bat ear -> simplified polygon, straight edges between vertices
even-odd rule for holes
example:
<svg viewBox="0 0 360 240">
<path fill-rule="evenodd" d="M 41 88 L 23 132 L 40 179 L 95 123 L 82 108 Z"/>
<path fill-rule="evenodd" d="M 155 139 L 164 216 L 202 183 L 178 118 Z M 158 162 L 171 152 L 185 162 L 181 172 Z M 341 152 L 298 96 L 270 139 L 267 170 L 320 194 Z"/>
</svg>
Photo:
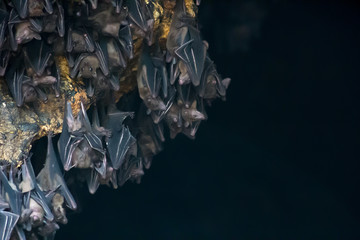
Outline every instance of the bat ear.
<svg viewBox="0 0 360 240">
<path fill-rule="evenodd" d="M 221 81 L 223 86 L 226 88 L 224 89 L 227 89 L 231 81 L 231 79 L 230 78 L 226 78 Z"/>
<path fill-rule="evenodd" d="M 198 101 L 194 100 L 190 108 L 195 109 L 196 109 L 197 103 L 197 102 Z"/>
</svg>

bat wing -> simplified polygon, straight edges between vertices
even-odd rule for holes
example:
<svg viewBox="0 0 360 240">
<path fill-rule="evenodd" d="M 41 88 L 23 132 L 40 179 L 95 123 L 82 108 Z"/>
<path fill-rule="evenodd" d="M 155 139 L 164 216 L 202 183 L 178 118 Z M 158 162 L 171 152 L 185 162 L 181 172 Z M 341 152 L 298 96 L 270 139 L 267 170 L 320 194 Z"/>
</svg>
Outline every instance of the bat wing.
<svg viewBox="0 0 360 240">
<path fill-rule="evenodd" d="M 95 44 L 93 39 L 86 30 L 85 28 L 84 38 L 86 47 L 86 48 L 88 52 L 94 52 L 95 50 Z"/>
<path fill-rule="evenodd" d="M 24 75 L 25 73 L 25 67 L 20 65 L 20 60 L 21 59 L 17 58 L 8 70 L 5 76 L 8 85 L 14 99 L 19 107 L 23 105 L 23 99 L 22 86 L 23 82 L 28 78 Z"/>
<path fill-rule="evenodd" d="M 1 239 L 5 240 L 9 240 L 12 232 L 20 216 L 13 213 L 2 211 L 0 211 L 0 233 Z"/>
<path fill-rule="evenodd" d="M 19 15 L 22 19 L 26 18 L 28 15 L 28 4 L 29 0 L 13 0 L 10 2 L 12 2 L 15 8 Z"/>
<path fill-rule="evenodd" d="M 89 192 L 92 194 L 94 194 L 97 190 L 100 185 L 99 178 L 99 174 L 96 170 L 92 169 L 91 169 L 88 174 L 86 179 L 87 181 Z"/>
<path fill-rule="evenodd" d="M 4 76 L 9 62 L 10 55 L 10 51 L 6 50 L 0 50 L 0 76 Z"/>
<path fill-rule="evenodd" d="M 85 127 L 85 131 L 86 131 L 84 135 L 85 138 L 88 142 L 91 148 L 101 153 L 104 153 L 101 138 L 95 134 L 90 123 L 90 121 L 87 115 L 86 111 L 82 102 L 81 103 L 81 110 L 79 113 L 80 117 L 82 121 L 83 126 Z"/>
<path fill-rule="evenodd" d="M 52 138 L 50 134 L 48 137 L 48 146 L 46 159 L 44 167 L 40 172 L 37 178 L 43 190 L 48 191 L 53 191 L 58 188 L 59 193 L 63 196 L 66 202 L 70 209 L 76 209 L 77 205 L 64 180 L 63 175 L 58 164 L 56 155 L 53 147 Z"/>
<path fill-rule="evenodd" d="M 140 86 L 142 85 L 147 88 L 150 92 L 150 93 L 154 98 L 158 96 L 159 88 L 160 87 L 159 80 L 157 77 L 157 71 L 153 64 L 152 60 L 148 51 L 149 51 L 148 47 L 145 45 L 142 53 L 140 65 L 141 65 L 140 69 L 140 73 L 138 77 L 138 83 Z"/>
<path fill-rule="evenodd" d="M 64 10 L 61 4 L 58 3 L 58 0 L 57 3 L 58 13 L 57 22 L 57 28 L 59 36 L 62 37 L 65 35 L 65 31 L 64 14 Z M 47 1 L 51 1 L 49 0 L 44 0 Z"/>
<path fill-rule="evenodd" d="M 73 48 L 72 37 L 72 29 L 73 28 L 69 27 L 67 32 L 66 43 L 66 51 L 68 52 L 72 52 Z"/>
<path fill-rule="evenodd" d="M 35 72 L 38 76 L 42 75 L 52 55 L 52 50 L 50 46 L 43 41 L 39 40 L 34 40 L 29 43 L 25 46 L 24 53 L 25 59 L 27 63 Z"/>
<path fill-rule="evenodd" d="M 128 25 L 122 26 L 124 25 L 120 25 L 120 27 L 118 37 L 120 44 L 125 52 L 128 58 L 131 59 L 133 58 L 133 43 L 131 31 L 130 26 Z"/>
<path fill-rule="evenodd" d="M 131 135 L 130 131 L 127 127 L 123 126 L 121 131 L 114 131 L 112 132 L 112 136 L 109 138 L 107 146 L 110 158 L 111 161 L 114 169 L 119 169 L 122 164 L 129 149 L 136 143 L 136 139 Z"/>
<path fill-rule="evenodd" d="M 30 27 L 29 28 L 34 31 L 39 33 L 40 32 L 43 30 L 43 23 L 42 19 L 38 18 L 31 18 L 29 19 L 30 25 Z"/>
<path fill-rule="evenodd" d="M 52 14 L 53 12 L 53 6 L 51 0 L 44 0 L 44 7 L 46 11 L 48 14 Z"/>
<path fill-rule="evenodd" d="M 194 86 L 198 86 L 200 84 L 200 80 L 204 65 L 205 58 L 206 54 L 206 48 L 203 42 L 199 39 L 190 39 L 190 40 L 184 43 L 175 50 L 175 54 L 186 64 L 189 75 L 192 82 Z"/>
<path fill-rule="evenodd" d="M 109 70 L 109 66 L 107 58 L 105 56 L 104 52 L 98 43 L 96 43 L 96 47 L 95 54 L 96 55 L 98 59 L 100 64 L 99 64 L 102 71 L 105 76 L 108 76 L 110 74 Z"/>
<path fill-rule="evenodd" d="M 118 183 L 120 186 L 124 185 L 125 182 L 130 179 L 135 179 L 137 180 L 144 174 L 143 169 L 141 158 L 135 157 L 131 157 L 127 163 L 125 167 L 119 170 L 118 179 Z"/>
<path fill-rule="evenodd" d="M 9 207 L 9 205 L 1 195 L 0 196 L 0 211 L 5 209 Z"/>
<path fill-rule="evenodd" d="M 9 18 L 8 27 L 9 35 L 9 39 L 11 48 L 13 51 L 17 51 L 18 45 L 18 44 L 15 38 L 13 29 L 15 24 L 18 23 L 22 22 L 24 20 L 21 20 L 15 9 L 13 9 L 10 11 Z"/>
<path fill-rule="evenodd" d="M 164 98 L 166 98 L 168 94 L 168 86 L 169 80 L 167 71 L 166 67 L 162 58 L 161 58 L 155 57 L 157 58 L 152 58 L 153 63 L 156 68 L 158 69 L 156 78 L 162 83 L 158 85 L 160 86 L 161 84 L 162 93 Z"/>
<path fill-rule="evenodd" d="M 70 73 L 70 77 L 73 78 L 75 78 L 76 77 L 79 70 L 80 64 L 85 57 L 89 56 L 89 54 L 85 53 L 81 53 L 83 54 L 80 54 L 76 60 L 72 69 Z"/>
<path fill-rule="evenodd" d="M 159 123 L 166 115 L 172 106 L 173 105 L 176 94 L 175 88 L 173 86 L 169 86 L 168 89 L 169 94 L 168 95 L 164 100 L 165 104 L 165 110 L 156 111 L 152 111 L 151 114 L 153 120 L 155 124 Z"/>
<path fill-rule="evenodd" d="M 8 202 L 12 212 L 18 215 L 22 214 L 21 213 L 22 197 L 21 191 L 20 193 L 17 189 L 15 189 L 14 185 L 10 185 L 9 181 L 6 176 L 2 169 L 1 171 L 0 169 L 0 180 L 2 184 L 3 192 L 3 194 L 1 194 L 7 198 L 5 200 Z"/>
<path fill-rule="evenodd" d="M 68 125 L 66 119 L 66 117 L 63 122 L 63 128 L 58 143 L 58 147 L 60 155 L 60 158 L 65 170 L 66 171 L 70 170 L 73 166 L 72 159 L 72 155 L 74 151 L 83 139 L 83 137 L 73 135 L 69 133 Z"/>
<path fill-rule="evenodd" d="M 191 84 L 181 85 L 178 84 L 178 97 L 184 104 L 186 108 L 189 108 L 194 101 L 195 99 L 195 94 L 193 86 Z"/>
<path fill-rule="evenodd" d="M 132 22 L 139 28 L 144 32 L 147 32 L 148 30 L 148 25 L 145 17 L 141 8 L 141 4 L 139 0 L 134 0 L 130 1 L 126 1 L 129 13 L 129 17 Z"/>
<path fill-rule="evenodd" d="M 9 15 L 6 9 L 6 7 L 3 2 L 4 1 L 1 1 L 0 6 L 0 50 L 3 45 L 5 40 L 5 35 L 7 24 L 8 26 Z"/>
</svg>

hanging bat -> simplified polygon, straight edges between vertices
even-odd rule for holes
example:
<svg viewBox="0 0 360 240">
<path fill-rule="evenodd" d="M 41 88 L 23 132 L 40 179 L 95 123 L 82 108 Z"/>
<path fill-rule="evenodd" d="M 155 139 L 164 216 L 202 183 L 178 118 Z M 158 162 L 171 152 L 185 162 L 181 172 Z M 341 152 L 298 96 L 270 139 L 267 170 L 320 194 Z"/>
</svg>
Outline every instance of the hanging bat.
<svg viewBox="0 0 360 240">
<path fill-rule="evenodd" d="M 150 45 L 152 44 L 152 40 L 153 30 L 154 20 L 152 16 L 152 12 L 148 7 L 151 3 L 147 4 L 146 5 L 144 1 L 135 0 L 131 0 L 133 1 L 126 1 L 126 5 L 128 9 L 128 18 L 129 16 L 131 26 L 134 26 L 136 30 L 137 28 L 136 34 L 143 37 L 147 39 L 148 44 Z"/>
<path fill-rule="evenodd" d="M 170 52 L 171 56 L 176 57 L 178 61 L 182 61 L 186 68 L 180 66 L 180 70 L 184 81 L 186 80 L 186 76 L 187 74 L 194 86 L 199 86 L 201 77 L 203 71 L 207 48 L 207 44 L 203 42 L 200 36 L 200 33 L 196 26 L 195 19 L 190 16 L 186 13 L 186 9 L 184 0 L 179 0 L 175 7 L 173 20 L 171 25 L 169 34 L 167 40 L 166 46 L 168 51 Z"/>
<path fill-rule="evenodd" d="M 24 57 L 28 75 L 32 76 L 36 74 L 36 76 L 40 76 L 44 74 L 45 69 L 49 64 L 49 62 L 53 54 L 52 51 L 51 47 L 48 45 L 43 41 L 32 41 L 24 47 Z"/>
<path fill-rule="evenodd" d="M 13 8 L 10 12 L 8 26 L 9 36 L 9 40 L 11 48 L 13 51 L 17 51 L 18 45 L 21 44 L 31 41 L 33 39 L 41 40 L 41 36 L 39 34 L 35 29 L 38 27 L 35 21 L 24 20 L 20 18 L 18 14 L 16 12 Z M 15 34 L 14 31 L 14 27 L 15 29 Z"/>
<path fill-rule="evenodd" d="M 151 117 L 147 115 L 145 110 L 143 106 L 139 109 L 139 113 L 137 116 L 137 121 L 139 126 L 138 143 L 139 149 L 143 156 L 145 160 L 145 167 L 149 169 L 151 162 L 151 158 L 162 150 L 162 142 L 165 140 L 163 132 L 162 121 L 158 124 L 154 124 Z"/>
<path fill-rule="evenodd" d="M 99 45 L 104 55 L 105 59 L 108 59 L 108 64 L 109 68 L 111 71 L 115 71 L 126 67 L 126 62 L 125 57 L 120 48 L 118 41 L 117 41 L 113 38 L 102 37 L 99 42 Z"/>
<path fill-rule="evenodd" d="M 63 37 L 65 33 L 64 22 L 64 10 L 62 6 L 57 1 L 56 5 L 56 9 L 53 14 L 47 15 L 46 15 L 40 19 L 36 19 L 38 22 L 39 26 L 41 26 L 41 29 L 39 28 L 38 32 L 42 32 L 51 33 L 57 32 L 60 37 Z M 34 18 L 30 18 L 30 21 L 33 21 Z"/>
<path fill-rule="evenodd" d="M 141 178 L 144 174 L 142 160 L 141 158 L 132 156 L 134 157 L 129 158 L 129 159 L 118 172 L 118 182 L 119 186 L 122 186 L 128 180 L 133 180 L 137 182 L 138 183 L 140 183 L 141 179 Z"/>
<path fill-rule="evenodd" d="M 123 163 L 126 155 L 131 147 L 135 144 L 136 140 L 131 134 L 128 128 L 122 124 L 124 120 L 128 117 L 133 118 L 134 114 L 133 112 L 122 112 L 116 109 L 115 105 L 108 106 L 108 110 L 104 124 L 105 128 L 111 130 L 111 136 L 106 137 L 106 142 L 107 148 L 112 166 L 115 170 L 119 169 Z"/>
<path fill-rule="evenodd" d="M 36 180 L 35 174 L 30 160 L 31 156 L 29 156 L 24 162 L 21 167 L 22 181 L 19 185 L 19 189 L 24 193 L 30 192 L 29 208 L 32 212 L 29 217 L 30 217 L 32 223 L 36 223 L 43 222 L 39 220 L 44 216 L 47 220 L 52 221 L 54 217 L 47 203 L 47 200 L 43 192 L 40 188 Z"/>
<path fill-rule="evenodd" d="M 165 109 L 165 110 L 152 111 L 151 114 L 151 116 L 155 124 L 158 124 L 166 115 L 174 103 L 175 98 L 176 94 L 176 90 L 175 90 L 174 86 L 168 86 L 168 95 L 165 99 L 164 97 Z"/>
<path fill-rule="evenodd" d="M 7 240 L 9 240 L 11 236 L 13 230 L 20 216 L 10 212 L 0 210 L 0 239 Z"/>
<path fill-rule="evenodd" d="M 45 163 L 44 167 L 40 172 L 37 177 L 37 179 L 43 191 L 56 191 L 63 196 L 68 207 L 73 210 L 77 209 L 77 205 L 66 184 L 62 173 L 58 164 L 56 155 L 53 146 L 51 134 L 48 134 L 48 143 L 47 154 Z"/>
<path fill-rule="evenodd" d="M 101 69 L 101 70 L 105 76 L 108 76 L 109 74 L 108 62 L 98 44 L 96 42 L 96 49 L 94 54 L 84 53 L 80 54 L 80 55 L 76 60 L 72 69 L 69 75 L 73 78 L 77 77 L 92 78 L 96 78 L 97 76 L 97 69 Z"/>
<path fill-rule="evenodd" d="M 10 169 L 9 178 L 7 178 L 4 172 L 5 168 L 4 170 L 3 166 L 1 170 L 0 168 L 0 180 L 2 188 L 1 193 L 2 196 L 4 196 L 5 200 L 9 205 L 12 212 L 17 215 L 19 216 L 21 215 L 22 195 L 20 191 L 17 188 L 16 184 L 14 184 L 12 173 L 12 169 L 11 171 Z M 9 167 L 12 168 L 12 166 Z"/>
<path fill-rule="evenodd" d="M 93 129 L 87 116 L 86 111 L 82 103 L 81 104 L 81 110 L 79 113 L 77 118 L 73 118 L 71 106 L 69 101 L 66 106 L 66 110 L 64 116 L 63 127 L 58 144 L 60 155 L 60 157 L 66 171 L 73 167 L 82 168 L 94 168 L 103 176 L 105 175 L 106 167 L 106 162 L 105 151 L 102 146 L 101 135 L 97 135 L 102 129 L 99 127 L 95 130 Z M 105 129 L 102 131 L 104 135 L 108 134 Z"/>
<path fill-rule="evenodd" d="M 95 51 L 95 44 L 92 37 L 89 34 L 85 28 L 83 31 L 79 30 L 74 30 L 70 27 L 69 27 L 67 35 L 66 50 L 68 52 L 80 53 L 84 52 L 88 52 L 90 53 Z"/>
<path fill-rule="evenodd" d="M 231 79 L 229 78 L 222 79 L 221 77 L 216 70 L 215 66 L 212 60 L 211 60 L 208 55 L 205 62 L 204 71 L 202 77 L 201 82 L 198 88 L 197 87 L 198 93 L 198 95 L 203 98 L 208 100 L 212 100 L 218 97 L 221 97 L 225 101 L 226 91 L 230 83 Z"/>
<path fill-rule="evenodd" d="M 115 10 L 111 3 L 108 3 L 102 2 L 98 7 L 88 18 L 88 25 L 93 27 L 94 28 L 99 32 L 106 36 L 111 36 L 117 38 L 119 33 L 121 23 L 123 23 L 126 18 L 128 12 L 124 9 L 118 13 L 117 14 Z"/>
<path fill-rule="evenodd" d="M 167 96 L 167 81 L 168 81 L 165 66 L 156 65 L 160 68 L 156 68 L 153 63 L 153 61 L 147 49 L 147 47 L 145 44 L 143 52 L 141 56 L 139 68 L 137 74 L 137 79 L 139 94 L 141 99 L 143 99 L 145 105 L 150 111 L 165 110 L 166 108 L 165 104 L 159 96 L 159 93 L 161 86 L 166 87 L 166 91 L 165 89 L 164 92 Z M 162 82 L 166 82 L 165 84 Z"/>
</svg>

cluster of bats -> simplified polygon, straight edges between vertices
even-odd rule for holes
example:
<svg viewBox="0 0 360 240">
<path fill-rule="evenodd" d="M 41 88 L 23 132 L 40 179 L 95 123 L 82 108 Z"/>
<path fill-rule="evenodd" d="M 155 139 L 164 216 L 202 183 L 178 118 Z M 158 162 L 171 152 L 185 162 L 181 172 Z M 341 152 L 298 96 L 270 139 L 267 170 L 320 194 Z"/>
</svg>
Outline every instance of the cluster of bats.
<svg viewBox="0 0 360 240">
<path fill-rule="evenodd" d="M 90 193 L 95 193 L 101 183 L 116 188 L 122 185 L 128 180 L 139 182 L 144 173 L 143 167 L 150 168 L 152 157 L 160 151 L 165 140 L 164 125 L 168 126 L 170 137 L 174 138 L 180 132 L 193 139 L 201 121 L 207 119 L 204 106 L 220 96 L 224 101 L 230 78 L 222 79 L 207 53 L 208 43 L 202 40 L 195 18 L 187 13 L 184 0 L 171 0 L 155 1 L 173 10 L 172 22 L 165 47 L 156 42 L 154 27 L 154 2 L 142 0 L 83 0 L 73 1 L 47 0 L 0 0 L 0 76 L 4 76 L 10 91 L 19 108 L 25 104 L 30 106 L 38 101 L 47 101 L 48 94 L 60 95 L 60 74 L 53 57 L 58 54 L 65 55 L 70 66 L 70 77 L 75 79 L 81 77 L 85 82 L 87 95 L 96 99 L 89 111 L 81 104 L 79 114 L 74 117 L 70 102 L 66 103 L 62 132 L 56 144 L 49 133 L 46 161 L 42 169 L 36 176 L 31 163 L 31 153 L 19 169 L 10 164 L 0 166 L 0 231 L 1 239 L 53 239 L 60 224 L 67 224 L 65 207 L 76 209 L 77 205 L 67 186 L 64 176 L 64 171 L 76 170 L 75 179 L 87 182 Z M 137 80 L 138 92 L 129 94 L 121 98 L 120 103 L 115 103 L 114 92 L 121 88 L 120 78 L 129 61 L 134 58 L 133 42 L 139 39 L 143 42 L 137 72 Z"/>
</svg>

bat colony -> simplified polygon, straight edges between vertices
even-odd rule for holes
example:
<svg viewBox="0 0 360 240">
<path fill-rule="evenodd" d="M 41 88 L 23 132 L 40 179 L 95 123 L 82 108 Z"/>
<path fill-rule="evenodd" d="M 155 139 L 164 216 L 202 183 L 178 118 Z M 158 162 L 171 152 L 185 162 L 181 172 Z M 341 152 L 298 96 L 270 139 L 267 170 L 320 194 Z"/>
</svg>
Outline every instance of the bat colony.
<svg viewBox="0 0 360 240">
<path fill-rule="evenodd" d="M 224 99 L 231 79 L 222 79 L 207 53 L 208 45 L 201 37 L 197 24 L 197 19 L 187 12 L 185 0 L 79 0 L 75 1 L 47 0 L 0 0 L 0 76 L 4 77 L 10 92 L 18 107 L 30 107 L 38 101 L 46 102 L 50 93 L 58 97 L 62 94 L 60 87 L 60 71 L 54 59 L 56 55 L 65 56 L 70 68 L 70 78 L 75 79 L 82 78 L 86 86 L 86 92 L 89 97 L 96 97 L 88 111 L 81 104 L 79 113 L 74 117 L 70 101 L 66 103 L 62 131 L 57 141 L 49 132 L 46 158 L 40 173 L 35 174 L 31 160 L 32 153 L 25 159 L 20 167 L 9 163 L 0 163 L 0 239 L 53 239 L 60 224 L 67 224 L 66 207 L 73 210 L 78 207 L 63 177 L 67 171 L 77 171 L 76 180 L 87 182 L 90 193 L 95 193 L 99 186 L 103 184 L 116 188 L 123 185 L 128 179 L 139 182 L 144 172 L 142 167 L 149 168 L 153 156 L 162 149 L 162 142 L 165 141 L 164 128 L 166 125 L 172 139 L 180 132 L 193 139 L 201 121 L 206 119 L 205 106 L 218 97 Z M 142 44 L 136 76 L 138 90 L 122 97 L 119 102 L 115 102 L 114 91 L 118 91 L 122 86 L 119 80 L 129 61 L 134 58 L 134 39 L 142 39 Z M 166 43 L 162 46 L 154 38 L 154 4 L 159 4 L 165 8 L 172 8 L 173 14 L 169 32 Z"/>
</svg>

